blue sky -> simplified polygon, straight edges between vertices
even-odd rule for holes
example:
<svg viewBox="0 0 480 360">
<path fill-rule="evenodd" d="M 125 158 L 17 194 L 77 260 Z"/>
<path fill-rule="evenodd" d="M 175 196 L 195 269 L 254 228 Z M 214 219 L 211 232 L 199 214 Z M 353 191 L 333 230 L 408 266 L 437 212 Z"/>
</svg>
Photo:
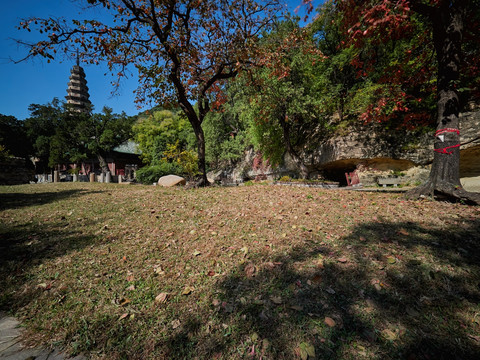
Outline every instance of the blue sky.
<svg viewBox="0 0 480 360">
<path fill-rule="evenodd" d="M 14 64 L 9 59 L 21 59 L 26 53 L 25 48 L 19 47 L 13 39 L 32 40 L 40 39 L 40 35 L 17 30 L 16 27 L 22 18 L 35 17 L 64 17 L 69 19 L 87 16 L 81 7 L 71 0 L 17 0 L 4 2 L 0 15 L 0 114 L 12 115 L 21 120 L 29 117 L 28 106 L 33 103 L 40 104 L 46 104 L 56 97 L 64 101 L 71 68 L 74 64 L 75 60 L 55 60 L 49 63 L 44 59 L 38 58 L 31 61 Z M 117 113 L 124 111 L 129 115 L 136 115 L 140 110 L 135 105 L 133 92 L 137 86 L 137 77 L 132 67 L 133 74 L 127 79 L 123 81 L 118 94 L 112 95 L 112 88 L 111 81 L 116 79 L 108 72 L 106 65 L 96 65 L 81 64 L 85 71 L 90 93 L 90 99 L 96 111 L 100 112 L 104 105 L 110 107 Z M 301 0 L 288 0 L 289 9 L 293 11 L 301 2 Z M 92 10 L 88 15 L 92 17 L 99 17 L 100 13 Z M 322 2 L 317 0 L 315 6 Z"/>
</svg>

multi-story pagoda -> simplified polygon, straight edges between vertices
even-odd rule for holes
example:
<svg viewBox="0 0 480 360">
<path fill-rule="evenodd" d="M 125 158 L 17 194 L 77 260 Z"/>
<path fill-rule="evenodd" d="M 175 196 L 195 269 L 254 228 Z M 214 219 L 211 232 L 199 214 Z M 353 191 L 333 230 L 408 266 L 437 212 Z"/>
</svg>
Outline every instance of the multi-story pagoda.
<svg viewBox="0 0 480 360">
<path fill-rule="evenodd" d="M 73 108 L 77 111 L 82 112 L 89 112 L 91 103 L 89 99 L 89 95 L 85 73 L 83 69 L 79 64 L 79 58 L 77 55 L 77 61 L 76 65 L 72 67 L 67 90 L 68 95 L 65 97 L 67 100 L 67 104 L 71 104 Z"/>
</svg>

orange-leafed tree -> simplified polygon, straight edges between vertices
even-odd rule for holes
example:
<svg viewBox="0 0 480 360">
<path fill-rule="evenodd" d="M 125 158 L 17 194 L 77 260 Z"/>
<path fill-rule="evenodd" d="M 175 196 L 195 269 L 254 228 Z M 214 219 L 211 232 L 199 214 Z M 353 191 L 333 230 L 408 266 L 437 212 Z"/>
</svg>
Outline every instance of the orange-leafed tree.
<svg viewBox="0 0 480 360">
<path fill-rule="evenodd" d="M 335 5 L 341 14 L 347 44 L 362 47 L 366 44 L 391 42 L 414 35 L 412 28 L 418 28 L 418 22 L 422 23 L 426 33 L 420 36 L 433 47 L 435 57 L 422 67 L 422 71 L 431 69 L 437 85 L 431 90 L 436 92 L 436 128 L 434 144 L 434 157 L 429 178 L 424 184 L 406 194 L 413 199 L 423 196 L 438 196 L 480 204 L 480 194 L 468 192 L 462 188 L 459 177 L 460 149 L 460 127 L 459 114 L 461 110 L 460 90 L 465 89 L 465 80 L 468 76 L 470 95 L 478 94 L 478 85 L 479 73 L 477 64 L 480 53 L 478 40 L 480 33 L 480 1 L 476 0 L 368 0 L 364 1 L 346 0 L 335 0 Z M 408 77 L 390 76 L 388 81 L 395 82 L 405 81 Z M 398 73 L 402 73 L 409 65 L 400 61 L 398 65 Z M 409 78 L 420 82 L 425 77 L 423 73 Z M 388 103 L 387 99 L 377 106 L 379 114 L 382 106 Z M 374 69 L 375 61 L 374 57 L 368 68 Z M 398 102 L 402 105 L 402 98 L 389 99 Z"/>
<path fill-rule="evenodd" d="M 223 101 L 222 90 L 225 81 L 236 76 L 255 57 L 257 39 L 261 32 L 267 30 L 272 19 L 281 8 L 278 0 L 259 1 L 249 0 L 80 0 L 87 6 L 98 7 L 105 13 L 101 21 L 96 19 L 78 20 L 30 18 L 22 21 L 19 27 L 27 29 L 33 28 L 46 35 L 45 39 L 36 43 L 22 43 L 30 48 L 27 57 L 40 56 L 51 59 L 61 52 L 74 57 L 77 49 L 81 49 L 81 58 L 91 63 L 106 61 L 112 71 L 117 72 L 119 78 L 124 75 L 128 65 L 134 64 L 139 73 L 140 84 L 136 94 L 138 103 L 153 101 L 160 104 L 170 103 L 180 106 L 192 126 L 197 139 L 199 166 L 202 176 L 199 184 L 206 184 L 205 141 L 202 125 L 207 113 Z"/>
</svg>

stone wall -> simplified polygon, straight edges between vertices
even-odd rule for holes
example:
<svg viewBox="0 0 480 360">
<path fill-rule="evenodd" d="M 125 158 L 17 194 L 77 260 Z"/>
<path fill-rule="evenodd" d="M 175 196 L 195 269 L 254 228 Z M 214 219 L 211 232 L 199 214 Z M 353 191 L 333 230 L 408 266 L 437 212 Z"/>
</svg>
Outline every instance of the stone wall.
<svg viewBox="0 0 480 360">
<path fill-rule="evenodd" d="M 0 185 L 13 185 L 24 184 L 29 183 L 29 181 L 33 180 L 33 171 L 27 168 L 25 160 L 21 158 L 16 158 L 12 157 L 0 161 Z"/>
</svg>

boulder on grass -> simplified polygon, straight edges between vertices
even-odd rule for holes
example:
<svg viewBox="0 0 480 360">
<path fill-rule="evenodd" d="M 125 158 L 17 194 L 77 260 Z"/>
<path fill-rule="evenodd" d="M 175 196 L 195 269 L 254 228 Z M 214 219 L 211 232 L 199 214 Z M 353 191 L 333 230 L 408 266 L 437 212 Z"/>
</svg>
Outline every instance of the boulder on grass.
<svg viewBox="0 0 480 360">
<path fill-rule="evenodd" d="M 171 187 L 179 185 L 184 185 L 186 184 L 186 180 L 182 177 L 175 175 L 168 175 L 161 177 L 158 181 L 158 185 L 166 187 Z"/>
</svg>

